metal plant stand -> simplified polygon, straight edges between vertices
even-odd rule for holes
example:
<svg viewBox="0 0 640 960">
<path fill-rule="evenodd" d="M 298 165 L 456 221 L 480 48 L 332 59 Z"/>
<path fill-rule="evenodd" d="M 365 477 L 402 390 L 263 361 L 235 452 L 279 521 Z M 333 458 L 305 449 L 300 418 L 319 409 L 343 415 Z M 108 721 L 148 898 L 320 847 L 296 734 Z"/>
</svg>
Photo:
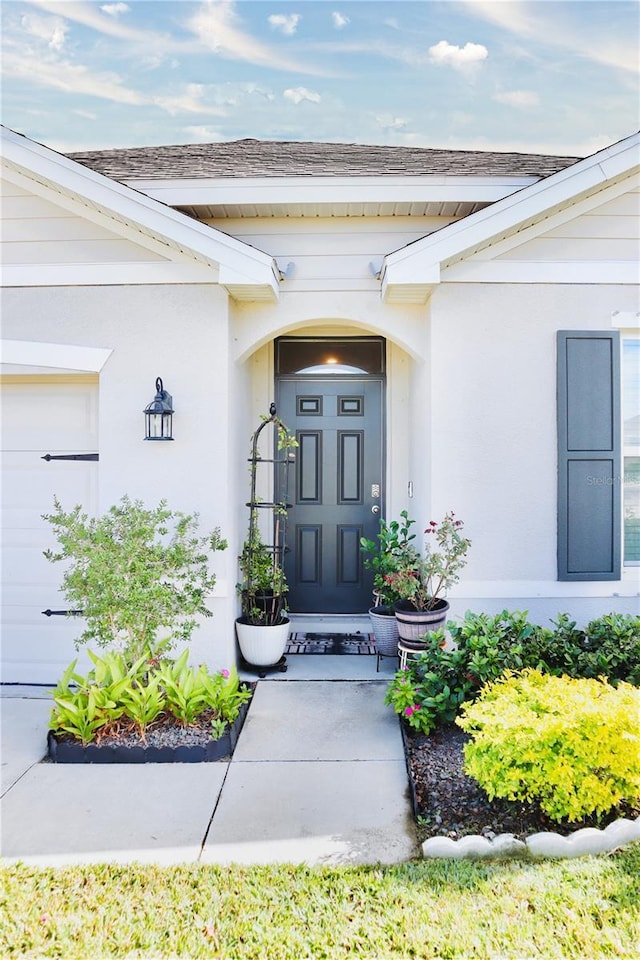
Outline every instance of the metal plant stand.
<svg viewBox="0 0 640 960">
<path fill-rule="evenodd" d="M 248 535 L 243 551 L 244 578 L 242 592 L 243 613 L 250 610 L 259 611 L 256 629 L 261 632 L 289 623 L 285 616 L 284 605 L 286 587 L 283 567 L 286 548 L 286 532 L 287 512 L 291 505 L 288 501 L 290 467 L 295 458 L 288 432 L 277 416 L 276 406 L 272 402 L 269 412 L 252 436 L 250 463 L 250 498 L 246 505 L 250 510 Z M 241 667 L 262 677 L 268 672 L 288 670 L 284 654 L 272 663 L 256 663 L 242 655 Z M 263 467 L 273 470 L 273 499 L 265 500 L 258 495 L 258 470 Z M 256 579 L 256 571 L 260 569 L 260 558 L 264 562 L 268 557 L 268 570 L 273 589 L 267 591 Z M 270 427 L 272 456 L 262 457 L 259 447 L 265 430 Z M 268 537 L 263 534 L 265 530 L 269 531 Z"/>
</svg>

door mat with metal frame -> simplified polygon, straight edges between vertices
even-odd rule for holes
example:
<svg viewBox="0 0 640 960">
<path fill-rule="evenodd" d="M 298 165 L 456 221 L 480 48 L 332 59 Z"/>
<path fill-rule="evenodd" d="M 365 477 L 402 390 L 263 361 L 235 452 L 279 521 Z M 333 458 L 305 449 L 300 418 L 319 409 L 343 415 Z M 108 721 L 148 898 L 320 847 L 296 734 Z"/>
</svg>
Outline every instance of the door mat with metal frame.
<svg viewBox="0 0 640 960">
<path fill-rule="evenodd" d="M 320 654 L 343 655 L 376 655 L 377 651 L 372 634 L 349 634 L 297 632 L 290 635 L 285 652 L 287 654 Z"/>
</svg>

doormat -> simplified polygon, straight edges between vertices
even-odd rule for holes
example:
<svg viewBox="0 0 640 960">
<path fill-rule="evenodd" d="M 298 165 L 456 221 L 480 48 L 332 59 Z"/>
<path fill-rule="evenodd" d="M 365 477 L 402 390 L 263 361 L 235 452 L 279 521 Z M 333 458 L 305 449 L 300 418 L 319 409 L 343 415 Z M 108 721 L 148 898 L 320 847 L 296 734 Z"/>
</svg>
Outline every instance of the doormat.
<svg viewBox="0 0 640 960">
<path fill-rule="evenodd" d="M 286 654 L 297 654 L 366 655 L 375 655 L 377 651 L 372 634 L 352 634 L 316 633 L 300 632 L 291 634 L 285 650 Z"/>
</svg>

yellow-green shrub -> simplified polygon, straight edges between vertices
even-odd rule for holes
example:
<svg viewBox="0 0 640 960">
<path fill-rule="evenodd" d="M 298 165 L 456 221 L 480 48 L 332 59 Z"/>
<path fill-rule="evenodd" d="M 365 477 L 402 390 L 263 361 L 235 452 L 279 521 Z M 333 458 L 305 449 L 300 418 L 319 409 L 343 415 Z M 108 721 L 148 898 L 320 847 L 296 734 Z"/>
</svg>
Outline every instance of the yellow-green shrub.
<svg viewBox="0 0 640 960">
<path fill-rule="evenodd" d="M 531 669 L 518 674 L 506 673 L 504 677 L 486 686 L 476 702 L 462 705 L 462 716 L 455 721 L 473 738 L 465 745 L 465 771 L 483 787 L 490 799 L 498 797 L 514 800 L 537 801 L 550 818 L 572 822 L 591 814 L 601 815 L 622 802 L 636 804 L 640 798 L 640 690 L 623 682 L 616 689 L 602 680 L 556 677 Z"/>
</svg>

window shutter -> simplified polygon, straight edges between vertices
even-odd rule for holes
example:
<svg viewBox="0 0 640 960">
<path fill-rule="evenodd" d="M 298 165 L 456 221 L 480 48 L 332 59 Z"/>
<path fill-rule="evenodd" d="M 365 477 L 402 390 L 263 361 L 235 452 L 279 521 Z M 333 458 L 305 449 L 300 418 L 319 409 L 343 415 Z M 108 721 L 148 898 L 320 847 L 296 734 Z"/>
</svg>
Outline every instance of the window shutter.
<svg viewBox="0 0 640 960">
<path fill-rule="evenodd" d="M 618 580 L 621 575 L 621 447 L 620 414 L 620 347 L 618 331 L 558 331 L 557 407 L 558 417 L 558 580 L 563 581 Z"/>
</svg>

